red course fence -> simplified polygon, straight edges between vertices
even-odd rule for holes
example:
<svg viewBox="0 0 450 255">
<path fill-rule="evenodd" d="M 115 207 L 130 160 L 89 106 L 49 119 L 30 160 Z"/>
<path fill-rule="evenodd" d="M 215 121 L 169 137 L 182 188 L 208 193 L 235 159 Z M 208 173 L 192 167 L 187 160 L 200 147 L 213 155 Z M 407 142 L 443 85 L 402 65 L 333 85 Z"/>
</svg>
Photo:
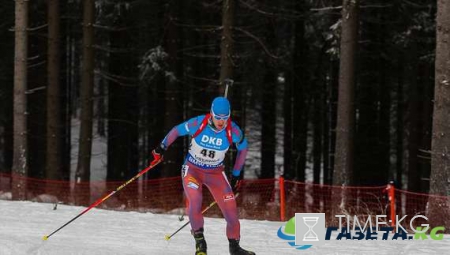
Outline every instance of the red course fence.
<svg viewBox="0 0 450 255">
<path fill-rule="evenodd" d="M 416 215 L 427 215 L 427 205 L 430 195 L 410 192 L 398 189 L 391 185 L 375 187 L 343 187 L 298 182 L 281 179 L 245 180 L 241 186 L 240 195 L 237 199 L 240 215 L 242 219 L 275 220 L 285 221 L 295 216 L 295 213 L 326 213 L 327 216 L 340 214 L 356 216 L 362 221 L 369 216 L 385 215 L 392 220 L 391 225 L 395 225 L 395 216 L 401 217 L 408 215 L 404 222 Z M 186 203 L 183 193 L 183 189 L 180 177 L 147 180 L 139 179 L 131 183 L 98 206 L 98 208 L 115 210 L 183 214 Z M 0 174 L 0 199 L 11 199 L 12 179 L 19 180 L 27 186 L 26 200 L 41 202 L 88 206 L 111 191 L 123 184 L 125 182 L 88 182 L 75 185 L 75 182 L 46 180 Z M 208 210 L 206 215 L 212 217 L 222 217 L 220 209 L 216 206 Z M 204 206 L 209 205 L 213 199 L 209 192 L 204 192 Z M 336 225 L 335 221 L 328 219 L 328 225 Z M 444 201 L 448 201 L 448 197 L 439 197 Z M 447 213 L 444 217 L 450 217 Z"/>
</svg>

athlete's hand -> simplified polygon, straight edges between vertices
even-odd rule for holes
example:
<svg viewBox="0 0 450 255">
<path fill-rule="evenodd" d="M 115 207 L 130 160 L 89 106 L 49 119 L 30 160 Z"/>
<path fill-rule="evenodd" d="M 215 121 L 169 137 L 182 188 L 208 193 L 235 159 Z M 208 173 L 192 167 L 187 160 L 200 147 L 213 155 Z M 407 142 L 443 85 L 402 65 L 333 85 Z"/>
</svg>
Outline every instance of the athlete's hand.
<svg viewBox="0 0 450 255">
<path fill-rule="evenodd" d="M 235 193 L 239 190 L 241 183 L 242 180 L 241 180 L 240 176 L 237 176 L 231 175 L 230 184 L 232 188 L 234 194 Z"/>
<path fill-rule="evenodd" d="M 153 160 L 152 162 L 162 161 L 163 159 L 163 155 L 165 151 L 165 150 L 162 146 L 161 144 L 157 146 L 152 152 Z"/>
</svg>

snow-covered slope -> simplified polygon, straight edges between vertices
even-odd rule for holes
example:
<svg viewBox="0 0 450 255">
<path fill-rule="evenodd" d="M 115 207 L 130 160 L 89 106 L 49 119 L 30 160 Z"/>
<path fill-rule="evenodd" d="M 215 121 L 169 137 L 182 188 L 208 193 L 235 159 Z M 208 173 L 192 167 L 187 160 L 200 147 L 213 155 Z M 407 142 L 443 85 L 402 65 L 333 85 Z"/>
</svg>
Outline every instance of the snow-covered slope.
<svg viewBox="0 0 450 255">
<path fill-rule="evenodd" d="M 72 254 L 86 254 L 99 255 L 128 254 L 138 255 L 142 254 L 173 255 L 194 254 L 194 242 L 188 227 L 182 230 L 169 241 L 164 240 L 164 236 L 173 232 L 186 222 L 179 222 L 177 215 L 170 215 L 130 212 L 122 212 L 92 209 L 45 241 L 41 237 L 49 234 L 79 214 L 84 208 L 80 207 L 60 205 L 54 210 L 54 204 L 42 203 L 7 201 L 0 200 L 0 255 L 43 254 L 67 255 Z M 284 223 L 278 222 L 241 220 L 242 238 L 242 246 L 254 251 L 259 255 L 272 255 L 335 254 L 408 254 L 448 254 L 450 247 L 450 237 L 446 236 L 445 240 L 435 241 L 328 241 L 325 245 L 304 250 L 298 250 L 288 245 L 286 241 L 277 237 L 277 231 Z M 228 242 L 225 236 L 225 223 L 223 219 L 205 218 L 205 236 L 208 243 L 208 255 L 228 255 Z"/>
</svg>

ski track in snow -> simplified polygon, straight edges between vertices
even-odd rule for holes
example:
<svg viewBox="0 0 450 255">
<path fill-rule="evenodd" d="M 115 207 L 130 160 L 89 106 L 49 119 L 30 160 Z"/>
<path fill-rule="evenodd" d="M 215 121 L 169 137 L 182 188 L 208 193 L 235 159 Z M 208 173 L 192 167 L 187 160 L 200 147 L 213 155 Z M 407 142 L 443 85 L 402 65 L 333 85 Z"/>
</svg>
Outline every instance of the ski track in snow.
<svg viewBox="0 0 450 255">
<path fill-rule="evenodd" d="M 11 201 L 0 201 L 0 255 L 43 254 L 67 255 L 72 254 L 110 255 L 115 254 L 125 255 L 156 254 L 175 255 L 194 254 L 194 241 L 189 231 L 189 226 L 183 229 L 169 241 L 164 240 L 164 235 L 172 233 L 185 223 L 179 221 L 177 215 L 171 215 L 133 212 L 122 212 L 94 209 L 89 211 L 65 227 L 45 241 L 41 237 L 49 234 L 79 214 L 85 208 L 73 206 L 59 205 L 57 210 L 53 210 L 53 204 Z M 280 226 L 284 226 L 284 222 L 241 220 L 241 244 L 243 248 L 255 251 L 257 255 L 300 255 L 323 254 L 331 255 L 392 254 L 416 255 L 429 254 L 448 254 L 450 247 L 450 236 L 446 235 L 444 240 L 438 241 L 429 240 L 421 241 L 384 241 L 380 240 L 370 241 L 327 241 L 323 246 L 313 247 L 307 250 L 297 250 L 289 246 L 286 241 L 277 237 L 277 231 Z M 208 245 L 208 255 L 228 255 L 228 242 L 225 235 L 225 220 L 216 218 L 205 218 L 205 235 Z"/>
</svg>

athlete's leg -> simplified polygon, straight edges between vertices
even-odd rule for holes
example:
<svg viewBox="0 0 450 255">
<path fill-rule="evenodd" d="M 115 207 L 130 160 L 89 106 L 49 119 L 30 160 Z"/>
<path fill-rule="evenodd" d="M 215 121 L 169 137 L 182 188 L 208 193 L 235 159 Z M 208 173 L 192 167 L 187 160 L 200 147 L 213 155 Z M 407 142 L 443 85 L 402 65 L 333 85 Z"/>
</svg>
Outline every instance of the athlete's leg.
<svg viewBox="0 0 450 255">
<path fill-rule="evenodd" d="M 188 200 L 188 214 L 192 230 L 196 231 L 203 228 L 204 222 L 203 216 L 201 212 L 202 202 L 202 181 L 203 183 L 201 172 L 190 165 L 184 164 L 182 172 L 183 185 L 184 191 Z"/>
<path fill-rule="evenodd" d="M 229 239 L 240 239 L 240 225 L 238 217 L 238 212 L 235 198 L 230 185 L 229 184 L 227 178 L 223 172 L 219 173 L 218 172 L 214 173 L 206 174 L 205 177 L 204 184 L 207 186 L 221 210 L 227 223 L 226 234 Z"/>
</svg>

